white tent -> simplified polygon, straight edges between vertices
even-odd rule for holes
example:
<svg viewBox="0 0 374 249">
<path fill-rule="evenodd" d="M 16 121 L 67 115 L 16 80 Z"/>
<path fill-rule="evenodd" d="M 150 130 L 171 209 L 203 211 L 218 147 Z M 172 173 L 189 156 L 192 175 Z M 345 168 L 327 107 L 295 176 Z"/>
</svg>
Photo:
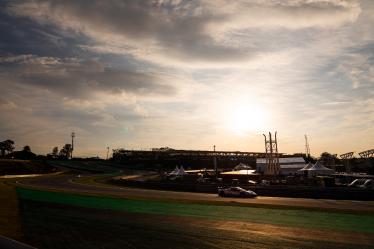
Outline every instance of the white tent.
<svg viewBox="0 0 374 249">
<path fill-rule="evenodd" d="M 308 174 L 308 176 L 326 175 L 330 175 L 334 173 L 334 170 L 333 170 L 322 165 L 323 164 L 319 161 L 317 161 L 313 166 L 308 169 L 307 168 Z"/>
<path fill-rule="evenodd" d="M 177 165 L 176 167 L 173 171 L 168 174 L 170 175 L 178 175 L 179 169 Z"/>
<path fill-rule="evenodd" d="M 189 174 L 184 170 L 183 166 L 182 165 L 179 169 L 177 174 L 175 175 L 181 176 Z"/>
<path fill-rule="evenodd" d="M 239 163 L 238 165 L 234 167 L 235 172 L 237 170 L 252 170 L 252 167 L 249 166 L 243 163 Z"/>
<path fill-rule="evenodd" d="M 313 164 L 309 162 L 309 163 L 305 165 L 302 169 L 298 170 L 299 171 L 306 171 L 313 167 Z"/>
</svg>

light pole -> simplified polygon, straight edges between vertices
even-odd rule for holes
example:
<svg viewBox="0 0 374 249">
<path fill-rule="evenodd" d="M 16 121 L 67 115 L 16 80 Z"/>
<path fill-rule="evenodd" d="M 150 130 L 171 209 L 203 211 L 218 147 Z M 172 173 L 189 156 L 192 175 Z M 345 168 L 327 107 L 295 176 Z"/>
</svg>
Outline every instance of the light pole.
<svg viewBox="0 0 374 249">
<path fill-rule="evenodd" d="M 109 154 L 109 149 L 110 149 L 108 145 L 107 149 L 107 153 L 106 160 L 108 160 Z"/>
<path fill-rule="evenodd" d="M 216 154 L 216 145 L 213 146 L 214 156 L 214 167 L 216 178 L 218 177 L 217 161 Z"/>
<path fill-rule="evenodd" d="M 71 135 L 72 142 L 71 143 L 71 160 L 73 157 L 74 143 L 75 133 L 76 132 L 72 132 Z"/>
</svg>

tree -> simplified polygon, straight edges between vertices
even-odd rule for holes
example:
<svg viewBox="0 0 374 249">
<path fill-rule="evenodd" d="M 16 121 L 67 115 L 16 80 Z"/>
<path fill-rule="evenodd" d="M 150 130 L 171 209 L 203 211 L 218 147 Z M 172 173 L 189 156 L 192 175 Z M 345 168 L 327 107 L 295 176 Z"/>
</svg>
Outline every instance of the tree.
<svg viewBox="0 0 374 249">
<path fill-rule="evenodd" d="M 3 156 L 7 153 L 11 153 L 14 149 L 15 148 L 14 145 L 14 141 L 13 141 L 9 139 L 6 140 L 1 142 L 0 143 L 0 147 L 1 155 Z"/>
<path fill-rule="evenodd" d="M 53 148 L 52 151 L 52 155 L 53 157 L 57 157 L 58 153 L 58 147 L 57 146 Z"/>
<path fill-rule="evenodd" d="M 64 158 L 70 158 L 72 152 L 72 148 L 71 144 L 65 144 L 63 148 L 60 150 L 59 155 Z"/>
<path fill-rule="evenodd" d="M 340 160 L 338 159 L 336 154 L 331 154 L 327 152 L 323 152 L 320 157 L 320 160 L 326 165 L 335 165 L 336 162 Z"/>
<path fill-rule="evenodd" d="M 31 149 L 30 146 L 27 145 L 23 147 L 23 151 L 26 152 L 31 153 Z"/>
</svg>

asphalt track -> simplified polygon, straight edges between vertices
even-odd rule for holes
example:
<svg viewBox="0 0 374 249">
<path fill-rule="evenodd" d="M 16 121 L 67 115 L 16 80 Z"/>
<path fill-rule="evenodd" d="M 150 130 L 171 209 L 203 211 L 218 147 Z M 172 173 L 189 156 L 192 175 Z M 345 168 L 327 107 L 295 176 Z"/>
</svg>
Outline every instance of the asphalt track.
<svg viewBox="0 0 374 249">
<path fill-rule="evenodd" d="M 99 184 L 91 185 L 74 182 L 75 175 L 50 175 L 48 176 L 20 179 L 16 181 L 16 185 L 26 187 L 56 191 L 62 191 L 83 194 L 101 195 L 124 198 L 151 199 L 158 200 L 183 201 L 194 202 L 208 202 L 225 205 L 260 205 L 279 206 L 299 208 L 304 208 L 347 211 L 350 212 L 365 212 L 374 213 L 374 201 L 331 200 L 325 199 L 288 198 L 280 197 L 259 197 L 252 199 L 230 198 L 221 198 L 214 194 L 182 192 L 155 190 L 121 187 L 110 185 Z"/>
</svg>

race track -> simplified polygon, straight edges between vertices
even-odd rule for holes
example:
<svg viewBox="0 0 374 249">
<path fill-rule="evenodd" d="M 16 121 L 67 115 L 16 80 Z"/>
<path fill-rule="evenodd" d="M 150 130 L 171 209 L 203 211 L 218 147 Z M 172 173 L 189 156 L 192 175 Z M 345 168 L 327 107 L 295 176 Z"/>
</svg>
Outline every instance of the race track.
<svg viewBox="0 0 374 249">
<path fill-rule="evenodd" d="M 121 187 L 110 185 L 99 184 L 91 185 L 74 182 L 76 175 L 51 175 L 49 176 L 37 177 L 17 180 L 16 183 L 19 186 L 35 188 L 47 190 L 64 191 L 75 193 L 98 195 L 126 198 L 148 199 L 161 200 L 181 201 L 196 202 L 209 202 L 222 205 L 268 205 L 289 207 L 333 210 L 359 212 L 374 213 L 374 201 L 368 201 L 335 200 L 319 199 L 294 198 L 274 197 L 258 197 L 254 199 L 230 198 L 222 198 L 214 194 L 166 191 L 134 188 Z M 90 177 L 90 175 L 86 175 L 85 177 Z"/>
</svg>

